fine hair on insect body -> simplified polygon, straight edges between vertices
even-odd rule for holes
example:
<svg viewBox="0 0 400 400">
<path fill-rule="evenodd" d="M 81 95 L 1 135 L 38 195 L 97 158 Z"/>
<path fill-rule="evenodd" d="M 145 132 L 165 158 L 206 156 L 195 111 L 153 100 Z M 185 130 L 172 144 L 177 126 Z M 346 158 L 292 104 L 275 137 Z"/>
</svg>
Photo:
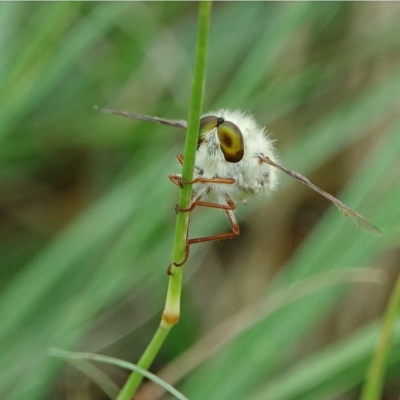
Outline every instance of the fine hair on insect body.
<svg viewBox="0 0 400 400">
<path fill-rule="evenodd" d="M 220 209 L 224 211 L 232 231 L 203 237 L 187 239 L 185 256 L 183 262 L 173 264 L 178 267 L 185 263 L 189 255 L 189 249 L 192 244 L 235 237 L 240 233 L 239 225 L 234 214 L 237 204 L 245 203 L 248 198 L 263 193 L 269 193 L 277 187 L 278 179 L 278 170 L 307 186 L 334 204 L 344 216 L 349 217 L 362 229 L 378 235 L 382 235 L 381 231 L 364 217 L 333 196 L 312 183 L 304 176 L 299 173 L 287 169 L 278 163 L 273 141 L 268 135 L 264 128 L 260 127 L 250 114 L 240 111 L 220 110 L 204 114 L 200 120 L 200 124 L 193 180 L 184 183 L 180 174 L 170 174 L 169 179 L 180 188 L 187 183 L 192 185 L 192 200 L 189 208 L 181 209 L 175 205 L 176 212 L 190 212 L 197 206 Z M 106 113 L 114 114 L 145 121 L 158 123 L 186 130 L 187 126 L 186 120 L 173 120 L 119 111 L 95 106 L 94 108 Z M 178 160 L 182 166 L 185 158 L 181 155 L 177 155 Z"/>
</svg>

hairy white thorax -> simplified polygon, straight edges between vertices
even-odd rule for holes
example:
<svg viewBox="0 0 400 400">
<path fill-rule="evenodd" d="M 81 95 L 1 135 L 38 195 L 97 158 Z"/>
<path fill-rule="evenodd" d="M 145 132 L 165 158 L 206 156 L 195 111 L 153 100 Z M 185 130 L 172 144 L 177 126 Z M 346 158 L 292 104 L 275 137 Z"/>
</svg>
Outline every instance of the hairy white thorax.
<svg viewBox="0 0 400 400">
<path fill-rule="evenodd" d="M 194 198 L 218 202 L 224 204 L 224 198 L 227 194 L 233 201 L 241 203 L 245 202 L 247 198 L 255 194 L 271 192 L 276 187 L 278 180 L 277 169 L 268 164 L 260 161 L 260 157 L 268 157 L 275 162 L 276 157 L 273 145 L 273 141 L 269 138 L 265 129 L 259 126 L 252 116 L 241 111 L 231 111 L 223 109 L 218 111 L 205 114 L 201 117 L 212 116 L 220 117 L 235 124 L 241 131 L 243 138 L 244 153 L 242 159 L 238 162 L 227 162 L 221 149 L 216 127 L 204 135 L 203 141 L 199 144 L 196 157 L 194 178 L 232 178 L 236 182 L 232 184 L 208 183 L 194 183 L 193 188 Z"/>
</svg>

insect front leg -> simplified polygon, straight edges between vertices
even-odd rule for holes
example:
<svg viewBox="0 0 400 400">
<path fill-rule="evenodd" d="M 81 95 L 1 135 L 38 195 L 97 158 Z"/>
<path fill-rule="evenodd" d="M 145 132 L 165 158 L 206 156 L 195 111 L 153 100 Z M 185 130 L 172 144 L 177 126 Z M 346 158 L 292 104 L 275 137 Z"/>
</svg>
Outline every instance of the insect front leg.
<svg viewBox="0 0 400 400">
<path fill-rule="evenodd" d="M 231 184 L 235 183 L 235 179 L 231 178 L 207 178 L 199 177 L 194 179 L 190 181 L 183 181 L 181 174 L 171 174 L 168 176 L 172 183 L 173 183 L 180 188 L 183 188 L 184 185 L 199 183 L 206 183 L 227 184 Z"/>
</svg>

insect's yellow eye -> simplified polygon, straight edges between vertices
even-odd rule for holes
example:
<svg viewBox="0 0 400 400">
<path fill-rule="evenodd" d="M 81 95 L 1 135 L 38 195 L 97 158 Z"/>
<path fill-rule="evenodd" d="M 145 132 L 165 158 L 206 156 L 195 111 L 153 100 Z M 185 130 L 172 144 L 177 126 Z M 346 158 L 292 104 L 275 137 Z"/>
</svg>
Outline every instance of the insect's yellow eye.
<svg viewBox="0 0 400 400">
<path fill-rule="evenodd" d="M 218 127 L 219 124 L 224 121 L 223 119 L 216 116 L 206 116 L 202 118 L 201 117 L 200 124 L 199 141 L 200 141 L 204 138 L 207 133 L 211 131 L 215 128 Z"/>
<path fill-rule="evenodd" d="M 215 116 L 206 116 L 200 119 L 199 145 L 202 142 L 206 135 L 208 133 L 217 127 L 217 132 L 221 150 L 223 153 L 225 160 L 232 163 L 237 163 L 243 158 L 244 152 L 243 137 L 241 131 L 236 125 L 229 121 L 224 120 L 224 118 Z"/>
<path fill-rule="evenodd" d="M 218 136 L 220 144 L 221 149 L 224 155 L 226 161 L 233 163 L 239 162 L 243 157 L 244 153 L 243 136 L 240 130 L 236 125 L 229 121 L 225 121 L 218 126 Z"/>
</svg>

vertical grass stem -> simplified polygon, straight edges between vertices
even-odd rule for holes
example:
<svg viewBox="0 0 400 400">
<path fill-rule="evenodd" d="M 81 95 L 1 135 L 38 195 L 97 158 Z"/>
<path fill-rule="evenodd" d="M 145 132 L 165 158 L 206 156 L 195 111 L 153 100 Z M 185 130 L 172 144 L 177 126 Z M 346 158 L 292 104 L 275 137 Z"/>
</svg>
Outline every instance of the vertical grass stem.
<svg viewBox="0 0 400 400">
<path fill-rule="evenodd" d="M 183 172 L 182 173 L 183 182 L 192 180 L 194 170 L 202 103 L 205 77 L 209 30 L 211 14 L 211 1 L 201 1 L 199 8 L 199 16 L 196 53 L 189 113 L 187 134 L 185 144 Z M 165 306 L 159 327 L 140 359 L 137 365 L 143 369 L 147 370 L 158 353 L 170 330 L 180 319 L 180 305 L 183 277 L 183 266 L 179 267 L 171 265 L 170 274 Z M 179 264 L 185 257 L 190 213 L 184 212 L 177 215 L 172 261 Z M 117 400 L 131 400 L 143 378 L 141 374 L 133 372 L 118 395 Z M 189 207 L 192 193 L 192 185 L 184 185 L 180 191 L 179 200 L 179 207 L 184 209 Z"/>
</svg>

